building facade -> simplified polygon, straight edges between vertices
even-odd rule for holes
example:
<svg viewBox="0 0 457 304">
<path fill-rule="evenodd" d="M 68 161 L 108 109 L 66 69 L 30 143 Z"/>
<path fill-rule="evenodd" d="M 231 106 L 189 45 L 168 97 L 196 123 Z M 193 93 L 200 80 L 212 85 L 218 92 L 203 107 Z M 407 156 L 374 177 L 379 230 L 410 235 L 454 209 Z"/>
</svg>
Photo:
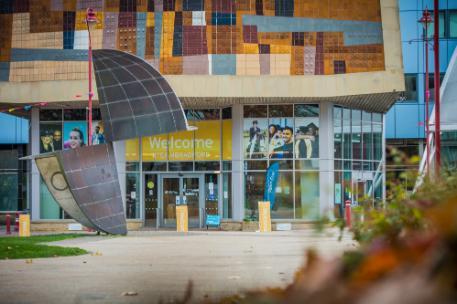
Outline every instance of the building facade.
<svg viewBox="0 0 457 304">
<path fill-rule="evenodd" d="M 418 22 L 427 7 L 433 15 L 433 1 L 418 1 L 398 0 L 399 9 L 402 50 L 403 54 L 409 54 L 403 57 L 403 63 L 405 75 L 405 91 L 400 100 L 386 113 L 386 136 L 387 146 L 404 152 L 407 157 L 416 157 L 415 161 L 400 165 L 392 161 L 387 163 L 387 171 L 394 180 L 405 172 L 411 172 L 412 179 L 403 181 L 406 189 L 412 190 L 415 184 L 415 176 L 419 168 L 419 160 L 425 149 L 425 65 L 424 32 L 423 25 Z M 440 77 L 441 84 L 457 43 L 457 0 L 439 0 L 439 21 L 440 31 L 439 35 Z M 433 110 L 434 90 L 434 71 L 433 32 L 432 24 L 428 35 L 431 40 L 429 44 L 429 80 L 430 96 L 429 113 Z M 454 134 L 446 133 L 442 137 L 444 158 L 455 159 L 455 152 L 450 151 L 457 145 Z"/>
<path fill-rule="evenodd" d="M 257 202 L 269 198 L 272 206 L 272 219 L 279 221 L 310 221 L 322 216 L 339 216 L 346 199 L 356 203 L 367 197 L 382 200 L 384 196 L 384 114 L 404 88 L 397 1 L 349 1 L 347 6 L 334 2 L 280 0 L 248 1 L 204 0 L 130 1 L 14 1 L 2 8 L 1 23 L 7 29 L 1 47 L 1 101 L 19 104 L 47 101 L 47 106 L 30 108 L 30 155 L 69 147 L 77 129 L 79 143 L 87 143 L 88 134 L 97 142 L 103 142 L 103 123 L 98 110 L 94 110 L 94 129 L 87 131 L 86 110 L 88 36 L 84 21 L 86 8 L 90 6 L 96 10 L 98 24 L 91 34 L 93 48 L 114 48 L 132 53 L 148 62 L 164 75 L 183 104 L 188 121 L 196 130 L 140 138 L 114 143 L 127 218 L 145 225 L 175 226 L 175 205 L 181 203 L 188 204 L 190 225 L 201 227 L 205 214 L 220 214 L 222 218 L 238 221 L 257 218 Z M 42 181 L 35 166 L 31 164 L 29 204 L 34 221 L 63 219 L 67 216 L 58 206 Z"/>
</svg>

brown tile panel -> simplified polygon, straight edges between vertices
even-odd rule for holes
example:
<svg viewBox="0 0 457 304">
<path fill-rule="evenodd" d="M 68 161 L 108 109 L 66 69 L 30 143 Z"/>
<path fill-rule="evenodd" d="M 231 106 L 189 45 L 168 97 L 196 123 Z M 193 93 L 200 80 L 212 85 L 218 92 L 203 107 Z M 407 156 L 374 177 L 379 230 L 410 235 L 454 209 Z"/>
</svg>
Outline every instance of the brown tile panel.
<svg viewBox="0 0 457 304">
<path fill-rule="evenodd" d="M 10 60 L 10 56 L 12 39 L 12 29 L 13 15 L 11 14 L 0 14 L 0 62 L 7 62 Z"/>
<path fill-rule="evenodd" d="M 53 32 L 62 31 L 63 25 L 63 13 L 61 12 L 51 11 L 50 1 L 42 0 L 37 0 L 33 1 L 30 1 L 30 32 L 32 33 Z"/>
</svg>

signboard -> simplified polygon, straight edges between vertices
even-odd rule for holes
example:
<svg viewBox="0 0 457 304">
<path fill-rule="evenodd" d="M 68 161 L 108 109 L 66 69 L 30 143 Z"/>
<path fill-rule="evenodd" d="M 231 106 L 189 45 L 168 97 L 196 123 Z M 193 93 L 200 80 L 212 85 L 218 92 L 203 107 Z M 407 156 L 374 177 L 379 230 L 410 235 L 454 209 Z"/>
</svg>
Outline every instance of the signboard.
<svg viewBox="0 0 457 304">
<path fill-rule="evenodd" d="M 20 214 L 19 217 L 19 236 L 22 237 L 30 237 L 30 215 L 28 214 Z"/>
<path fill-rule="evenodd" d="M 221 220 L 219 215 L 214 215 L 208 214 L 206 217 L 206 226 L 216 226 L 216 227 L 220 226 L 220 220 Z"/>
<path fill-rule="evenodd" d="M 187 205 L 178 205 L 180 206 L 176 206 L 176 222 L 177 232 L 188 232 L 188 209 Z"/>
<path fill-rule="evenodd" d="M 270 206 L 270 202 L 268 201 L 261 201 L 258 203 L 259 215 L 259 220 L 260 232 L 271 232 L 271 223 Z"/>
<path fill-rule="evenodd" d="M 68 224 L 68 230 L 71 231 L 79 231 L 83 230 L 82 225 L 78 223 L 73 223 L 75 224 Z"/>
</svg>

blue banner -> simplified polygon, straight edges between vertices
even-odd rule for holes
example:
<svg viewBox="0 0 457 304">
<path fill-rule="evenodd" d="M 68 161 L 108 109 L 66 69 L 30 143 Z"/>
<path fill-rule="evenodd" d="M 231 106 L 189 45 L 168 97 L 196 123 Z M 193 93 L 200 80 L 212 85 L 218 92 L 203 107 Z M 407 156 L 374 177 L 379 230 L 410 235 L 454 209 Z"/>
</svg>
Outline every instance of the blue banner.
<svg viewBox="0 0 457 304">
<path fill-rule="evenodd" d="M 267 174 L 266 178 L 264 196 L 264 200 L 270 202 L 270 209 L 274 209 L 273 208 L 275 204 L 275 192 L 277 184 L 279 173 L 279 162 L 275 162 L 271 164 L 267 170 Z"/>
</svg>

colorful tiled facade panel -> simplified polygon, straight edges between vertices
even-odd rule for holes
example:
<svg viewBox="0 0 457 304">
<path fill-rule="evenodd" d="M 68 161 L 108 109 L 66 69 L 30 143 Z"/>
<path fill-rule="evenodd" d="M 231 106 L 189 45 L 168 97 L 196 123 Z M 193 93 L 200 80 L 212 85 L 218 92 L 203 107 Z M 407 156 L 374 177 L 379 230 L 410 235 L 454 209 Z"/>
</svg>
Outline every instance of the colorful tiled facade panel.
<svg viewBox="0 0 457 304">
<path fill-rule="evenodd" d="M 87 71 L 88 34 L 85 22 L 86 8 L 91 7 L 96 10 L 98 23 L 91 33 L 93 48 L 114 48 L 129 52 L 145 59 L 164 74 L 176 75 L 325 75 L 362 72 L 379 71 L 385 70 L 380 0 L 150 0 L 0 0 L 0 81 L 28 81 L 85 79 Z"/>
</svg>

